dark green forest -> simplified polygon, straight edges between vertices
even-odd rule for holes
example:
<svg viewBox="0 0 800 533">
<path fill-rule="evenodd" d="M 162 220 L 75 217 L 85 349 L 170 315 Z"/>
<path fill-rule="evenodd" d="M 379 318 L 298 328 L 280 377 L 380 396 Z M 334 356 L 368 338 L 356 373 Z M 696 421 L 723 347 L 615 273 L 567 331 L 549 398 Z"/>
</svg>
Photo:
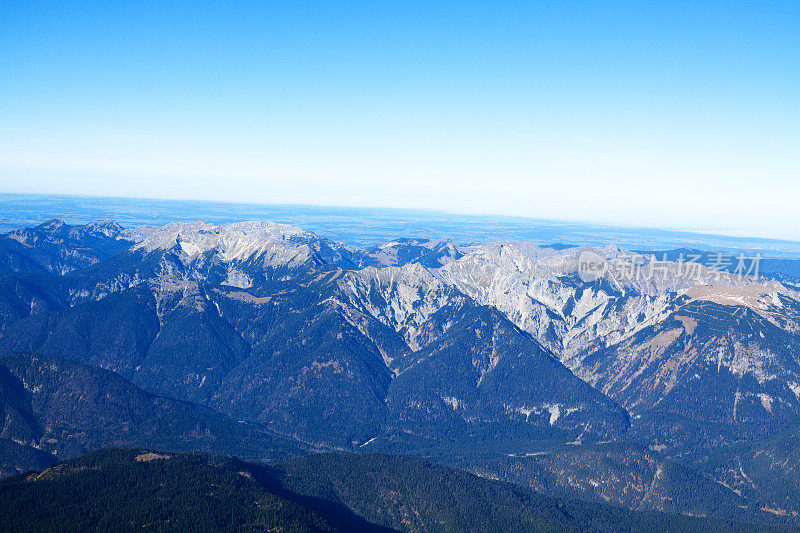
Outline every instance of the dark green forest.
<svg viewBox="0 0 800 533">
<path fill-rule="evenodd" d="M 558 499 L 421 460 L 382 454 L 315 454 L 299 457 L 279 466 L 248 463 L 232 458 L 209 454 L 156 452 L 140 449 L 105 449 L 51 466 L 43 471 L 23 473 L 0 481 L 0 530 L 12 532 L 37 531 L 278 531 L 539 531 L 546 532 L 601 531 L 613 532 L 708 531 L 774 531 L 769 527 L 669 514 L 635 512 L 612 506 Z"/>
</svg>

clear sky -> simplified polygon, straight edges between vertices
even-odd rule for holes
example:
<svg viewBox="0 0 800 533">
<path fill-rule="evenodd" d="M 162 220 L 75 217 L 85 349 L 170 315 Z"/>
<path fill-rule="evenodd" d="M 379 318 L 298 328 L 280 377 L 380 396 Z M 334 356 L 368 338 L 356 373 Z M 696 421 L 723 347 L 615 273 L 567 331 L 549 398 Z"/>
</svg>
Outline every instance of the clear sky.
<svg viewBox="0 0 800 533">
<path fill-rule="evenodd" d="M 46 2 L 6 0 L 0 3 L 0 191 L 360 206 L 411 207 L 695 230 L 800 240 L 800 2 L 663 2 L 252 2 Z"/>
</svg>

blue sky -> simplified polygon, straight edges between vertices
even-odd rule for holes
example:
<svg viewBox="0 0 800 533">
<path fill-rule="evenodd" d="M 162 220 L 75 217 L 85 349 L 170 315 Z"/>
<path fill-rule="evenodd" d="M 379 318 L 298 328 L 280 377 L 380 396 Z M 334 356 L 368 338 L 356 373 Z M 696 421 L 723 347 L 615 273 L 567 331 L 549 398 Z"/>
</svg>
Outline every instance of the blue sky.
<svg viewBox="0 0 800 533">
<path fill-rule="evenodd" d="M 0 191 L 360 206 L 411 207 L 695 230 L 800 240 L 800 2 L 235 2 L 10 2 L 0 5 Z"/>
</svg>

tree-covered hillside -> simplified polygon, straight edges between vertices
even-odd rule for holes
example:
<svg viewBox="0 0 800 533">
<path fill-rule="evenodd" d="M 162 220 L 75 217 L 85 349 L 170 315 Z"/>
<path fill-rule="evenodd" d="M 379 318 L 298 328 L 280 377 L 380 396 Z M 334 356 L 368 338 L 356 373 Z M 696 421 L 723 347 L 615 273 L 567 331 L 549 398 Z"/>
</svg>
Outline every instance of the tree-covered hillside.
<svg viewBox="0 0 800 533">
<path fill-rule="evenodd" d="M 104 449 L 45 469 L 8 478 L 0 482 L 0 531 L 128 531 L 145 529 L 155 531 L 572 531 L 770 531 L 768 527 L 665 514 L 632 512 L 616 507 L 554 499 L 503 483 L 415 459 L 379 454 L 316 454 L 295 459 L 280 467 L 252 464 L 226 457 L 195 453 L 161 453 L 139 449 Z"/>
</svg>

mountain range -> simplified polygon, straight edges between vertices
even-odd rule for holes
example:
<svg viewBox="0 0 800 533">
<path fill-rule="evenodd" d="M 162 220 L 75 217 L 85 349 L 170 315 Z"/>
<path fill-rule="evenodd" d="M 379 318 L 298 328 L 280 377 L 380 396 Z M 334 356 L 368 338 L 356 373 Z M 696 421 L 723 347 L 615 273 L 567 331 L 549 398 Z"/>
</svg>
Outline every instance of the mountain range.
<svg viewBox="0 0 800 533">
<path fill-rule="evenodd" d="M 259 221 L 219 226 L 193 221 L 126 229 L 109 220 L 76 227 L 54 220 L 0 237 L 0 474 L 34 471 L 106 446 L 144 447 L 174 452 L 201 451 L 232 455 L 247 461 L 276 464 L 314 452 L 385 453 L 422 458 L 551 495 L 648 511 L 710 516 L 745 522 L 794 524 L 800 510 L 795 445 L 800 414 L 800 295 L 792 268 L 759 277 L 717 271 L 706 261 L 692 265 L 694 276 L 681 275 L 675 253 L 665 263 L 644 257 L 645 276 L 583 278 L 580 259 L 589 253 L 612 265 L 634 255 L 618 247 L 541 247 L 531 243 L 509 242 L 463 245 L 444 240 L 401 239 L 370 247 L 344 245 L 291 226 Z"/>
</svg>

